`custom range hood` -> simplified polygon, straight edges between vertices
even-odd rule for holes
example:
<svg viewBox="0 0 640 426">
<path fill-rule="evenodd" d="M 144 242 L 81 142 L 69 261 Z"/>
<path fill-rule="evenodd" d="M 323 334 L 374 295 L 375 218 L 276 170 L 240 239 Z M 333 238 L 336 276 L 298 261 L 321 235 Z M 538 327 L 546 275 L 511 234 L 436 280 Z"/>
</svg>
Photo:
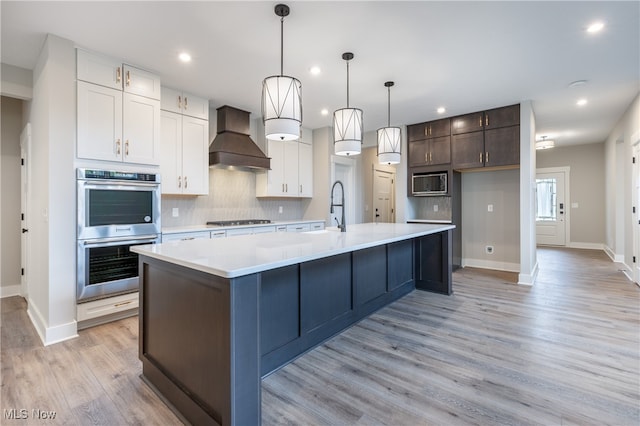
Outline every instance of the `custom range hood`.
<svg viewBox="0 0 640 426">
<path fill-rule="evenodd" d="M 250 113 L 236 108 L 225 105 L 217 109 L 217 134 L 209 147 L 209 167 L 235 167 L 245 169 L 270 169 L 270 160 L 249 136 L 250 130 Z"/>
</svg>

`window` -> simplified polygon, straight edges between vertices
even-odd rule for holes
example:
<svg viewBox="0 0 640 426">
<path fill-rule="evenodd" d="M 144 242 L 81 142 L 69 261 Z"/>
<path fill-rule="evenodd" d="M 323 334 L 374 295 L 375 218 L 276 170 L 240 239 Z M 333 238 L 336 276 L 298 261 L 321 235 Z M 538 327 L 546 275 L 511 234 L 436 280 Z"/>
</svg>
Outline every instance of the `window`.
<svg viewBox="0 0 640 426">
<path fill-rule="evenodd" d="M 556 200 L 557 180 L 554 178 L 550 178 L 546 179 L 536 179 L 536 221 L 557 221 Z"/>
</svg>

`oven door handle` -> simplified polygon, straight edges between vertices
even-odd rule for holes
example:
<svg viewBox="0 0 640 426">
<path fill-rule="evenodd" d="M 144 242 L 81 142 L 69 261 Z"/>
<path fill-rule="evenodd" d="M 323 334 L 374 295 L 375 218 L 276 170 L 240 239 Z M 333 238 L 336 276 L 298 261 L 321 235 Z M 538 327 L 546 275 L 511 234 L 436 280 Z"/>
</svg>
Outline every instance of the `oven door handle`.
<svg viewBox="0 0 640 426">
<path fill-rule="evenodd" d="M 84 240 L 83 243 L 85 246 L 92 245 L 96 245 L 108 243 L 133 242 L 139 243 L 142 242 L 156 243 L 158 239 L 158 235 L 145 235 L 143 236 L 135 236 L 123 238 L 106 238 L 98 239 Z"/>
<path fill-rule="evenodd" d="M 160 186 L 159 182 L 151 182 L 147 183 L 131 181 L 119 180 L 93 180 L 89 181 L 82 181 L 86 188 L 87 187 L 98 189 L 101 189 L 106 186 L 131 186 L 135 187 L 156 188 Z"/>
</svg>

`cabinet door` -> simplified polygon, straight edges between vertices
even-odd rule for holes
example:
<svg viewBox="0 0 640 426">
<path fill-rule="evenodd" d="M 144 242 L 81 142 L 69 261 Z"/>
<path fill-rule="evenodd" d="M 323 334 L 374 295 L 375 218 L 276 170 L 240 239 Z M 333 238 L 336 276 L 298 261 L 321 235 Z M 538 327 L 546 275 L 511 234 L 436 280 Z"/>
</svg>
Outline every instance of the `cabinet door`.
<svg viewBox="0 0 640 426">
<path fill-rule="evenodd" d="M 512 126 L 495 129 L 485 130 L 485 167 L 493 166 L 516 165 L 520 164 L 520 126 Z"/>
<path fill-rule="evenodd" d="M 182 92 L 178 90 L 162 87 L 161 90 L 161 109 L 163 110 L 170 111 L 176 113 L 182 113 Z"/>
<path fill-rule="evenodd" d="M 129 93 L 124 93 L 123 102 L 123 119 L 124 161 L 133 163 L 157 165 L 160 160 L 160 102 L 155 100 Z"/>
<path fill-rule="evenodd" d="M 483 124 L 484 112 L 477 112 L 452 118 L 451 121 L 451 135 L 473 132 L 483 129 Z"/>
<path fill-rule="evenodd" d="M 429 165 L 448 164 L 451 162 L 451 138 L 452 137 L 448 136 L 434 138 L 429 140 L 430 144 L 429 145 L 430 150 L 429 157 Z"/>
<path fill-rule="evenodd" d="M 429 143 L 428 140 L 420 140 L 418 141 L 413 141 L 408 143 L 409 153 L 409 159 L 408 159 L 410 167 L 428 165 L 428 147 Z"/>
<path fill-rule="evenodd" d="M 519 125 L 520 121 L 520 104 L 485 111 L 484 126 L 485 130 L 490 129 L 510 126 Z"/>
<path fill-rule="evenodd" d="M 123 68 L 124 72 L 123 76 L 124 82 L 124 91 L 130 93 L 158 100 L 161 100 L 161 89 L 160 80 L 158 76 L 150 72 L 128 65 L 124 65 Z"/>
<path fill-rule="evenodd" d="M 182 115 L 166 111 L 161 111 L 161 144 L 160 167 L 162 182 L 161 188 L 163 194 L 182 194 Z"/>
<path fill-rule="evenodd" d="M 209 171 L 208 164 L 208 121 L 188 116 L 182 116 L 182 160 L 183 194 L 204 195 L 208 194 Z"/>
<path fill-rule="evenodd" d="M 267 188 L 265 196 L 281 196 L 285 195 L 284 172 L 285 163 L 284 150 L 284 145 L 282 141 L 272 140 L 267 140 L 267 150 L 268 154 L 271 158 L 271 170 L 266 171 L 267 181 Z"/>
<path fill-rule="evenodd" d="M 433 138 L 447 136 L 451 135 L 451 128 L 450 119 L 442 119 L 426 123 L 424 131 L 427 138 Z"/>
<path fill-rule="evenodd" d="M 474 132 L 457 135 L 453 135 L 451 143 L 452 159 L 452 168 L 457 169 L 474 168 L 483 166 L 484 142 L 484 132 Z"/>
<path fill-rule="evenodd" d="M 209 109 L 208 100 L 203 98 L 198 97 L 187 93 L 182 93 L 182 113 L 186 115 L 206 120 L 210 119 L 209 118 Z"/>
<path fill-rule="evenodd" d="M 422 140 L 428 137 L 426 127 L 428 123 L 422 123 L 418 124 L 407 126 L 408 141 L 413 141 Z"/>
<path fill-rule="evenodd" d="M 285 186 L 284 191 L 286 196 L 295 197 L 299 196 L 298 176 L 299 170 L 298 148 L 299 142 L 295 140 L 293 141 L 284 141 L 284 156 L 283 173 Z"/>
<path fill-rule="evenodd" d="M 298 190 L 299 190 L 298 196 L 303 197 L 313 197 L 313 159 L 312 146 L 301 142 L 298 146 L 299 172 L 298 180 L 299 186 Z"/>
<path fill-rule="evenodd" d="M 121 91 L 80 81 L 77 85 L 77 153 L 78 158 L 114 161 L 122 161 L 123 144 L 122 137 L 123 132 L 122 125 L 122 112 L 123 104 Z"/>
<path fill-rule="evenodd" d="M 90 82 L 114 89 L 122 90 L 123 85 L 122 80 L 123 72 L 121 62 L 108 57 L 91 53 L 77 48 L 77 79 L 83 81 Z"/>
</svg>

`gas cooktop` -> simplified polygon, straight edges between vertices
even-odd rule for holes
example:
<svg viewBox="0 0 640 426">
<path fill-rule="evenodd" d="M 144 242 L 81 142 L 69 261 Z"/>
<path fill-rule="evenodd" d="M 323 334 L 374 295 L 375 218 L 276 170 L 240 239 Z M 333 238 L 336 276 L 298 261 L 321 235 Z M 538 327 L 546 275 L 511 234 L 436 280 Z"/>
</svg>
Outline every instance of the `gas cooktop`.
<svg viewBox="0 0 640 426">
<path fill-rule="evenodd" d="M 246 219 L 244 220 L 237 220 L 215 221 L 210 221 L 206 223 L 207 225 L 220 226 L 236 226 L 243 225 L 266 224 L 270 224 L 272 220 L 264 219 Z"/>
</svg>

